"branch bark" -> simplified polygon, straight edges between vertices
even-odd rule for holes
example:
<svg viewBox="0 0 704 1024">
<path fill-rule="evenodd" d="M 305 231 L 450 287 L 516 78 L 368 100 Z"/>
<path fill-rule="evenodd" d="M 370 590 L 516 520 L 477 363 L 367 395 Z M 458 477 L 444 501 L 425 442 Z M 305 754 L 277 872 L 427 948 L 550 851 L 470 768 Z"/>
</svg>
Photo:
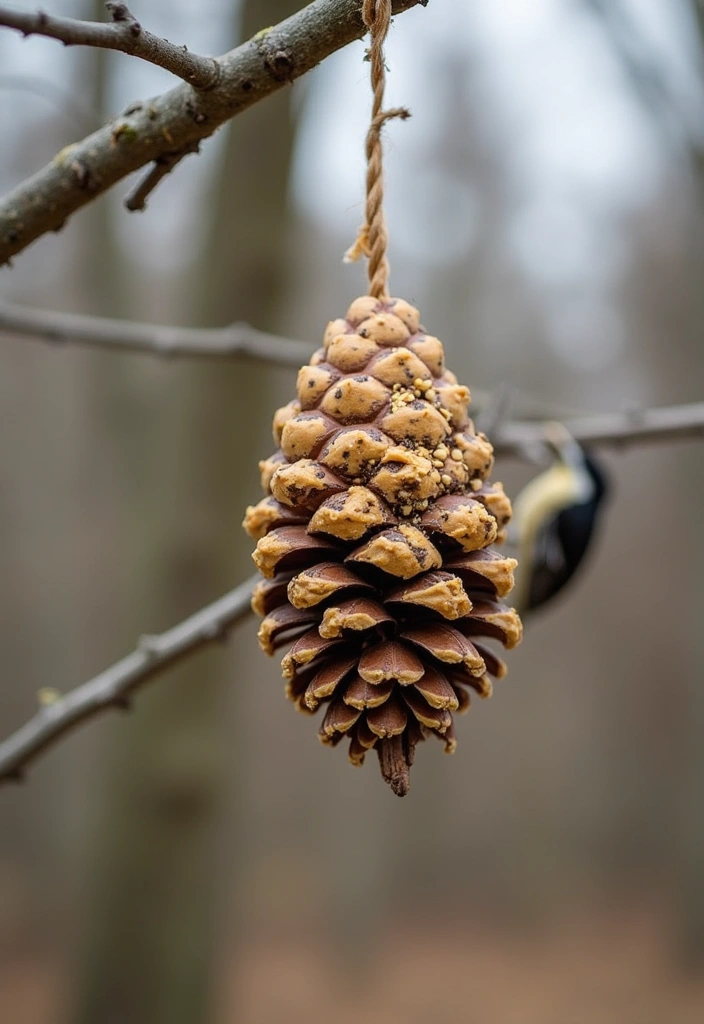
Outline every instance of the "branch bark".
<svg viewBox="0 0 704 1024">
<path fill-rule="evenodd" d="M 41 10 L 34 13 L 21 11 L 0 4 L 0 26 L 18 30 L 26 37 L 36 34 L 56 39 L 68 46 L 81 45 L 115 50 L 140 58 L 165 69 L 198 89 L 210 89 L 218 82 L 219 68 L 216 58 L 197 55 L 144 29 L 125 3 L 108 1 L 104 4 L 113 22 L 103 23 L 53 16 Z"/>
<path fill-rule="evenodd" d="M 631 409 L 620 413 L 600 414 L 563 421 L 564 425 L 575 439 L 584 445 L 621 447 L 659 441 L 671 441 L 704 437 L 704 402 L 652 409 Z M 497 455 L 519 456 L 528 449 L 547 442 L 545 423 L 516 422 L 502 425 L 492 439 Z"/>
<path fill-rule="evenodd" d="M 300 77 L 336 50 L 363 36 L 365 29 L 361 16 L 361 0 L 317 0 L 271 29 L 264 29 L 244 44 L 215 60 L 218 70 L 217 85 L 197 91 L 185 83 L 149 101 L 133 103 L 119 118 L 80 141 L 63 149 L 47 166 L 18 186 L 0 202 L 0 267 L 45 233 L 60 230 L 67 218 L 129 174 L 154 161 L 161 161 L 182 154 L 248 107 Z M 429 0 L 394 0 L 393 13 L 398 14 Z"/>
<path fill-rule="evenodd" d="M 63 696 L 53 699 L 53 691 L 41 691 L 49 698 L 31 720 L 0 745 L 0 783 L 21 780 L 25 768 L 46 749 L 79 724 L 111 708 L 128 708 L 131 695 L 158 673 L 194 651 L 224 638 L 229 629 L 248 614 L 252 589 L 258 577 L 253 577 L 220 599 L 164 633 L 141 637 L 134 651 L 89 681 Z"/>
<path fill-rule="evenodd" d="M 148 197 L 162 179 L 170 173 L 181 161 L 187 154 L 199 152 L 200 144 L 198 141 L 190 144 L 179 153 L 168 154 L 157 159 L 153 164 L 150 170 L 128 195 L 125 199 L 124 204 L 125 208 L 131 212 L 141 211 L 146 209 Z"/>
<path fill-rule="evenodd" d="M 200 358 L 241 356 L 249 360 L 262 361 L 298 368 L 309 360 L 316 345 L 281 337 L 258 330 L 244 323 L 235 323 L 222 328 L 183 328 L 77 314 L 38 310 L 0 301 L 0 333 L 7 333 L 55 344 L 71 343 L 126 352 L 140 352 L 162 357 L 196 357 Z"/>
</svg>

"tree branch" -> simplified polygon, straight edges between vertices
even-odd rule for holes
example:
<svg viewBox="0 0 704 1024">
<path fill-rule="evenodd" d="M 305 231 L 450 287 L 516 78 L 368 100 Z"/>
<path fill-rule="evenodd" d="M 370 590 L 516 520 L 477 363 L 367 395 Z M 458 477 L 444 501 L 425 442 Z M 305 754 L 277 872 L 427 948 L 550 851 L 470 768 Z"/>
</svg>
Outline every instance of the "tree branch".
<svg viewBox="0 0 704 1024">
<path fill-rule="evenodd" d="M 172 171 L 184 157 L 191 153 L 199 152 L 200 142 L 196 141 L 187 145 L 181 152 L 168 154 L 155 160 L 150 170 L 134 189 L 129 193 L 124 202 L 125 208 L 131 212 L 146 210 L 147 204 L 146 200 L 162 179 Z"/>
<path fill-rule="evenodd" d="M 257 577 L 253 577 L 220 599 L 164 633 L 141 637 L 133 652 L 92 679 L 64 696 L 54 695 L 54 691 L 43 691 L 39 694 L 42 705 L 33 718 L 0 745 L 0 782 L 21 781 L 24 771 L 41 753 L 82 722 L 112 708 L 128 709 L 130 696 L 153 677 L 182 658 L 209 644 L 224 638 L 229 629 L 249 614 L 251 593 Z"/>
<path fill-rule="evenodd" d="M 230 628 L 248 614 L 252 589 L 258 577 L 253 577 L 220 599 L 164 633 L 141 638 L 135 651 L 91 680 L 64 696 L 55 697 L 52 690 L 40 692 L 41 708 L 29 722 L 0 744 L 0 783 L 22 780 L 25 768 L 44 751 L 77 725 L 107 709 L 127 707 L 131 694 L 161 671 L 178 660 L 223 637 Z M 676 407 L 592 416 L 566 424 L 576 439 L 592 445 L 641 443 L 646 441 L 684 439 L 704 436 L 704 403 Z M 526 449 L 547 441 L 545 424 L 516 422 L 507 424 L 498 432 L 495 447 L 499 454 L 520 456 Z"/>
<path fill-rule="evenodd" d="M 68 46 L 81 45 L 116 50 L 142 59 L 165 69 L 198 89 L 210 89 L 218 82 L 219 67 L 215 58 L 193 54 L 184 47 L 178 46 L 145 30 L 124 2 L 106 2 L 106 7 L 113 23 L 93 22 L 54 16 L 40 10 L 35 13 L 20 11 L 0 4 L 0 26 L 18 30 L 26 37 L 36 34 L 56 39 Z"/>
<path fill-rule="evenodd" d="M 671 441 L 704 437 L 704 402 L 652 409 L 630 409 L 620 413 L 600 414 L 565 420 L 564 425 L 575 439 L 584 445 L 625 447 L 631 445 L 659 441 Z M 492 440 L 497 454 L 519 456 L 529 449 L 548 442 L 545 423 L 517 422 L 506 423 L 498 429 Z"/>
<path fill-rule="evenodd" d="M 258 101 L 299 78 L 332 53 L 364 34 L 365 29 L 361 16 L 361 0 L 317 0 L 276 26 L 263 30 L 241 46 L 216 59 L 218 78 L 214 87 L 197 91 L 185 83 L 151 100 L 132 104 L 120 117 L 79 142 L 64 148 L 48 165 L 14 189 L 0 203 L 0 267 L 46 232 L 60 230 L 67 218 L 129 174 L 150 163 L 184 153 L 188 147 L 211 135 L 217 128 Z M 393 0 L 393 13 L 398 14 L 429 0 Z"/>
<path fill-rule="evenodd" d="M 53 343 L 75 343 L 86 346 L 144 353 L 164 357 L 208 357 L 241 356 L 248 359 L 266 361 L 277 364 L 298 367 L 308 362 L 315 345 L 300 341 L 296 341 L 269 334 L 242 323 L 236 323 L 223 328 L 203 329 L 173 327 L 75 314 L 38 310 L 0 301 L 0 332 L 24 336 L 30 339 Z"/>
</svg>

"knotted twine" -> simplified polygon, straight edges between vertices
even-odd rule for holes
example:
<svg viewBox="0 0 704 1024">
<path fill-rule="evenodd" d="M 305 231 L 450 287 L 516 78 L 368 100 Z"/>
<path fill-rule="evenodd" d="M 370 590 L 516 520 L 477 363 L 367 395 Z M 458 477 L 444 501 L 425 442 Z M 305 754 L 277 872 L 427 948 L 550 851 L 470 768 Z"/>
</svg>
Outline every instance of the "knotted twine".
<svg viewBox="0 0 704 1024">
<path fill-rule="evenodd" d="M 371 67 L 371 81 L 373 96 L 371 119 L 366 138 L 366 158 L 367 162 L 365 220 L 354 243 L 345 255 L 345 261 L 357 261 L 363 254 L 368 260 L 369 294 L 375 298 L 388 299 L 389 262 L 387 258 L 388 236 L 383 205 L 384 196 L 382 130 L 387 121 L 396 118 L 407 119 L 411 114 L 406 108 L 400 107 L 383 110 L 386 75 L 384 44 L 389 30 L 391 18 L 391 0 L 363 0 L 362 18 L 370 33 L 369 59 Z"/>
</svg>

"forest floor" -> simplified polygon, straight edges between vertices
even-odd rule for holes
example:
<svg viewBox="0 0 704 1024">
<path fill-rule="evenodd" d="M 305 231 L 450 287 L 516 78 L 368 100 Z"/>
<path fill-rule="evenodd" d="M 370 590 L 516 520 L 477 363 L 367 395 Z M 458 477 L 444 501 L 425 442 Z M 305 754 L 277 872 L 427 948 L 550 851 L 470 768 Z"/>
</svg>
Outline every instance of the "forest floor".
<svg viewBox="0 0 704 1024">
<path fill-rule="evenodd" d="M 568 925 L 529 931 L 493 926 L 472 931 L 455 923 L 415 922 L 414 927 L 391 925 L 370 946 L 344 958 L 329 937 L 303 937 L 261 928 L 237 953 L 224 957 L 216 1024 L 391 1024 L 603 1024 L 700 1024 L 704 1019 L 704 973 L 687 972 L 675 964 L 671 931 L 663 923 L 662 916 L 644 910 L 616 911 L 601 908 Z M 0 963 L 0 1019 L 15 1024 L 66 1024 L 67 987 L 65 973 L 56 961 L 17 952 Z"/>
<path fill-rule="evenodd" d="M 347 969 L 340 968 L 339 953 L 324 944 L 257 943 L 248 947 L 230 978 L 220 1019 L 223 1024 L 360 1024 L 560 1024 L 700 1024 L 704 1019 L 704 975 L 685 971 L 674 964 L 672 933 L 652 912 L 602 910 L 569 926 L 532 932 L 496 929 L 470 931 L 455 924 L 389 928 L 363 961 L 348 961 Z"/>
</svg>

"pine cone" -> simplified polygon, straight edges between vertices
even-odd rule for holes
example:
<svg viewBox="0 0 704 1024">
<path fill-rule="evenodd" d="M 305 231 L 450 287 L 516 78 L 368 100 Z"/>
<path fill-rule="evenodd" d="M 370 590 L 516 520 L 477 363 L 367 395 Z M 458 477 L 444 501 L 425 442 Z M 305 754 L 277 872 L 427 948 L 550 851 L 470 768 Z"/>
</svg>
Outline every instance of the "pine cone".
<svg viewBox="0 0 704 1024">
<path fill-rule="evenodd" d="M 470 394 L 444 366 L 443 344 L 420 327 L 418 311 L 401 299 L 379 300 L 365 295 L 351 304 L 346 317 L 329 323 L 323 345 L 298 375 L 298 397 L 274 416 L 275 455 L 260 464 L 266 498 L 247 510 L 244 527 L 258 542 L 253 558 L 265 578 L 255 589 L 252 605 L 263 619 L 258 640 L 267 653 L 294 641 L 282 664 L 287 694 L 301 711 L 312 713 L 326 705 L 319 737 L 332 746 L 348 735 L 350 761 L 358 766 L 372 747 L 377 751 L 383 776 L 398 796 L 406 794 L 416 743 L 434 732 L 452 753 L 456 745 L 452 713 L 468 709 L 471 689 L 483 698 L 491 695 L 491 676 L 502 678 L 506 664 L 476 638 L 499 639 L 508 649 L 520 642 L 522 627 L 516 612 L 497 602 L 511 591 L 516 562 L 489 547 L 503 538 L 512 510 L 501 484 L 486 482 L 493 464 L 492 446 L 467 417 Z"/>
</svg>

